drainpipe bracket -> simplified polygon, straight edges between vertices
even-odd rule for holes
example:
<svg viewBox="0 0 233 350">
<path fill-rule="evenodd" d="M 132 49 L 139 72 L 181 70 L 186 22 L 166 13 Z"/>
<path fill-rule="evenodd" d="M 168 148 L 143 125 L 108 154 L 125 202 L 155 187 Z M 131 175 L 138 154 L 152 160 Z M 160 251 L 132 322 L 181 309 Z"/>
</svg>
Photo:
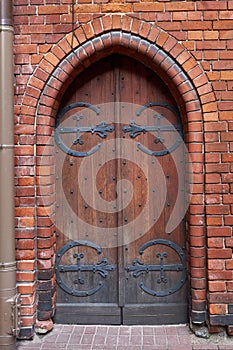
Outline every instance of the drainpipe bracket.
<svg viewBox="0 0 233 350">
<path fill-rule="evenodd" d="M 21 295 L 18 293 L 16 293 L 16 287 L 9 286 L 6 288 L 0 289 L 0 326 L 2 324 L 4 331 L 5 329 L 5 334 L 11 335 L 17 337 L 19 333 L 21 324 L 20 317 L 21 319 Z M 16 261 L 8 262 L 0 262 L 0 272 L 1 282 L 4 280 L 2 275 L 8 276 L 10 279 L 13 272 L 14 273 L 16 269 Z M 0 333 L 2 333 L 2 329 L 1 331 Z M 1 340 L 1 335 L 0 338 Z M 1 349 L 1 344 L 0 347 Z"/>
<path fill-rule="evenodd" d="M 0 150 L 7 149 L 13 149 L 14 147 L 14 145 L 12 144 L 0 144 Z"/>
<path fill-rule="evenodd" d="M 1 344 L 2 344 L 1 340 L 8 337 L 9 336 L 17 337 L 19 333 L 21 324 L 20 319 L 21 298 L 20 294 L 16 294 L 8 298 L 4 297 L 4 294 L 8 291 L 4 291 L 4 293 L 2 293 L 2 297 L 0 297 L 0 303 L 1 311 L 0 318 L 1 322 L 0 333 L 0 350 L 1 348 Z"/>
<path fill-rule="evenodd" d="M 0 272 L 7 272 L 12 270 L 16 270 L 16 261 L 12 261 L 14 262 L 0 262 Z"/>
<path fill-rule="evenodd" d="M 16 294 L 15 296 L 7 300 L 7 304 L 8 302 L 11 310 L 11 317 L 12 321 L 11 330 L 11 334 L 16 337 L 17 337 L 20 331 L 21 322 L 20 318 L 21 314 L 20 310 L 21 308 L 21 296 L 20 294 Z"/>
<path fill-rule="evenodd" d="M 8 25 L 0 24 L 0 32 L 11 32 L 13 35 L 14 31 L 13 27 Z"/>
</svg>

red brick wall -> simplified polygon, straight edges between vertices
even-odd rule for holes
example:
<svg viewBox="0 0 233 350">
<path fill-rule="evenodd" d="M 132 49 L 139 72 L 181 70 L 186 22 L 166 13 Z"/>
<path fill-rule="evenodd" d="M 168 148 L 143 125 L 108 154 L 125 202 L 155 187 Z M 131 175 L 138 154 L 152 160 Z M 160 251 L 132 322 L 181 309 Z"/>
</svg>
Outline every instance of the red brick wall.
<svg viewBox="0 0 233 350">
<path fill-rule="evenodd" d="M 192 302 L 192 321 L 204 321 L 207 300 L 207 320 L 212 330 L 219 325 L 228 326 L 230 332 L 233 325 L 233 271 L 232 254 L 233 240 L 232 235 L 233 213 L 233 78 L 233 0 L 213 1 L 135 1 L 79 0 L 75 8 L 75 37 L 73 41 L 74 50 L 89 41 L 88 56 L 93 57 L 93 46 L 91 42 L 94 38 L 115 30 L 135 35 L 151 44 L 155 43 L 165 55 L 152 60 L 154 69 L 162 62 L 160 72 L 163 77 L 171 79 L 179 97 L 185 106 L 186 121 L 184 125 L 185 137 L 194 164 L 194 186 L 187 223 L 189 234 L 189 264 Z M 55 245 L 54 226 L 54 167 L 50 156 L 42 165 L 43 150 L 52 132 L 60 97 L 69 76 L 73 77 L 83 68 L 75 62 L 63 64 L 67 56 L 74 60 L 72 53 L 72 11 L 71 0 L 14 0 L 15 54 L 15 93 L 16 231 L 16 255 L 18 262 L 18 288 L 22 296 L 22 324 L 21 337 L 29 337 L 33 335 L 32 327 L 38 318 L 40 327 L 46 326 L 53 314 L 55 297 L 54 258 Z M 165 64 L 167 55 L 171 58 L 178 71 L 174 74 Z M 178 73 L 184 72 L 188 78 L 189 84 L 178 80 Z M 123 50 L 124 44 L 119 37 L 115 50 Z M 111 36 L 106 41 L 105 47 L 111 44 Z M 94 48 L 98 50 L 97 41 Z"/>
</svg>

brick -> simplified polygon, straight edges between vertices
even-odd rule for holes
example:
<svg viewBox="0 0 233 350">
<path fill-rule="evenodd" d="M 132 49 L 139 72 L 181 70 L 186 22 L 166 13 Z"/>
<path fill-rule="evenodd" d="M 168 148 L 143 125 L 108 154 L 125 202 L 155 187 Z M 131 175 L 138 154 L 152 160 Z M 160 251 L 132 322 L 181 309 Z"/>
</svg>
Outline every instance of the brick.
<svg viewBox="0 0 233 350">
<path fill-rule="evenodd" d="M 226 269 L 229 270 L 233 270 L 233 262 L 232 257 L 230 260 L 226 260 Z"/>
<path fill-rule="evenodd" d="M 134 11 L 137 12 L 146 12 L 163 11 L 164 9 L 164 5 L 162 3 L 154 2 L 156 3 L 148 2 L 142 2 L 140 3 L 134 3 L 133 8 Z"/>
<path fill-rule="evenodd" d="M 217 205 L 208 205 L 206 210 L 207 214 L 228 214 L 230 213 L 229 208 L 229 206 Z M 222 235 L 225 232 L 226 235 L 230 235 L 226 233 L 230 232 L 229 231 L 229 228 L 225 228 L 221 230 L 219 230 L 219 236 L 221 231 Z M 214 232 L 215 231 L 211 228 L 208 228 L 208 231 L 209 229 L 212 235 Z"/>
<path fill-rule="evenodd" d="M 28 26 L 26 25 L 22 25 L 22 34 L 28 34 L 35 33 L 33 34 L 42 33 L 46 33 L 51 34 L 53 31 L 53 26 L 51 24 L 47 25 L 42 24 L 44 25 L 32 25 Z"/>
<path fill-rule="evenodd" d="M 206 274 L 204 269 L 196 268 L 192 267 L 191 269 L 192 273 L 192 277 L 195 278 L 205 278 Z"/>
<path fill-rule="evenodd" d="M 50 5 L 43 5 L 38 7 L 38 13 L 39 15 L 50 14 L 55 14 L 68 13 L 68 5 Z"/>
<path fill-rule="evenodd" d="M 50 318 L 49 320 L 42 321 L 38 321 L 37 319 L 35 326 L 35 330 L 37 334 L 44 334 L 51 331 L 53 328 L 53 322 Z"/>
<path fill-rule="evenodd" d="M 74 9 L 75 13 L 93 13 L 100 12 L 100 5 L 96 4 L 82 4 L 78 5 L 75 5 Z"/>
<path fill-rule="evenodd" d="M 228 29 L 233 27 L 233 20 L 218 20 L 220 21 L 213 22 L 213 27 L 214 31 L 215 29 L 219 30 L 218 29 L 222 30 L 224 29 L 228 30 Z"/>
<path fill-rule="evenodd" d="M 190 260 L 190 265 L 191 267 L 200 268 L 204 268 L 205 266 L 205 258 L 199 258 L 201 257 L 195 258 L 196 257 L 191 257 Z"/>
<path fill-rule="evenodd" d="M 231 271 L 223 271 L 221 270 L 217 271 L 219 270 L 214 271 L 210 270 L 212 271 L 208 271 L 208 275 L 210 280 L 217 280 L 221 281 L 222 280 L 231 280 L 233 275 Z M 232 297 L 233 299 L 233 296 Z"/>
<path fill-rule="evenodd" d="M 216 70 L 223 70 L 232 69 L 233 67 L 233 62 L 230 60 L 226 60 L 225 58 L 225 60 L 214 62 L 213 63 L 213 69 Z"/>
<path fill-rule="evenodd" d="M 28 44 L 26 45 L 14 45 L 14 50 L 15 54 L 29 54 L 36 53 L 37 51 L 37 45 L 35 44 Z"/>
<path fill-rule="evenodd" d="M 229 291 L 233 291 L 233 282 L 227 282 L 227 290 Z"/>
<path fill-rule="evenodd" d="M 209 310 L 210 314 L 225 314 L 227 310 L 227 305 L 225 304 L 210 304 L 209 306 Z"/>
<path fill-rule="evenodd" d="M 227 328 L 227 333 L 230 337 L 231 336 L 233 335 L 233 327 L 229 325 Z"/>
<path fill-rule="evenodd" d="M 183 21 L 182 24 L 182 29 L 185 30 L 211 30 L 212 28 L 212 22 L 210 21 L 186 21 L 188 22 Z"/>
<path fill-rule="evenodd" d="M 209 193 L 228 193 L 229 191 L 229 185 L 227 184 L 207 184 L 206 187 L 206 192 Z M 222 206 L 222 210 L 224 211 L 225 210 L 227 206 Z"/>
<path fill-rule="evenodd" d="M 191 31 L 188 31 L 188 40 L 203 40 L 203 31 L 199 30 L 193 31 L 189 30 Z"/>
<path fill-rule="evenodd" d="M 227 131 L 229 132 L 221 132 L 220 139 L 221 137 L 221 141 L 233 141 L 233 132 Z"/>
<path fill-rule="evenodd" d="M 220 174 L 206 174 L 205 179 L 207 184 L 208 182 L 209 184 L 212 183 L 216 184 L 220 183 Z"/>
<path fill-rule="evenodd" d="M 226 314 L 228 315 L 210 315 L 210 324 L 211 322 L 210 328 L 208 327 L 209 332 L 211 333 L 213 329 L 213 332 L 225 332 L 226 325 L 231 325 L 233 321 L 232 320 L 232 315 L 230 314 Z M 229 347 L 226 345 L 227 346 L 223 346 L 223 349 L 225 350 L 225 349 L 229 350 Z M 230 326 L 227 326 L 227 331 L 230 332 Z M 212 347 L 210 347 L 213 349 L 216 349 Z M 230 333 L 229 334 L 230 336 Z M 221 347 L 222 349 L 222 346 Z"/>
<path fill-rule="evenodd" d="M 38 249 L 49 248 L 51 247 L 51 238 L 43 238 L 45 239 L 41 238 L 43 239 L 38 239 Z"/>
<path fill-rule="evenodd" d="M 18 339 L 33 339 L 34 335 L 34 331 L 33 326 L 35 322 L 36 318 L 34 314 L 33 316 L 23 317 L 22 316 L 21 323 L 21 328 L 18 337 Z M 25 327 L 27 328 L 24 328 Z"/>
<path fill-rule="evenodd" d="M 229 153 L 230 154 L 222 154 L 222 162 L 233 162 L 233 154 Z"/>
<path fill-rule="evenodd" d="M 224 121 L 225 122 L 218 121 L 220 122 L 212 122 L 204 123 L 204 127 L 205 131 L 226 131 L 227 125 L 228 124 Z"/>
<path fill-rule="evenodd" d="M 226 283 L 221 281 L 209 281 L 208 284 L 208 288 L 210 292 L 225 292 L 226 290 Z"/>
<path fill-rule="evenodd" d="M 223 248 L 223 238 L 208 238 L 207 243 L 208 243 L 208 247 L 211 248 Z"/>
<path fill-rule="evenodd" d="M 207 215 L 206 217 L 206 221 L 208 226 L 222 226 L 223 224 L 223 220 L 222 216 L 218 215 L 218 216 L 211 215 Z"/>
<path fill-rule="evenodd" d="M 189 2 L 177 1 L 178 2 L 174 2 L 166 3 L 166 11 L 193 11 L 195 8 L 195 4 L 192 2 L 189 3 Z"/>
<path fill-rule="evenodd" d="M 215 142 L 219 141 L 219 134 L 216 132 L 210 132 L 212 133 L 207 133 L 204 135 L 205 141 L 206 142 Z"/>
<path fill-rule="evenodd" d="M 192 247 L 202 247 L 204 244 L 204 239 L 205 238 L 201 237 L 190 236 L 190 243 Z"/>
<path fill-rule="evenodd" d="M 39 270 L 50 269 L 52 268 L 53 264 L 51 260 L 47 260 L 39 259 L 37 260 L 38 268 Z"/>
<path fill-rule="evenodd" d="M 208 31 L 204 31 L 204 40 L 217 40 L 219 37 L 219 32 L 217 31 L 210 31 L 206 30 Z"/>
<path fill-rule="evenodd" d="M 35 259 L 35 250 L 29 250 L 23 249 L 25 250 L 16 250 L 16 258 L 19 260 L 31 260 Z"/>
<path fill-rule="evenodd" d="M 16 248 L 19 249 L 25 250 L 26 249 L 33 250 L 35 246 L 35 242 L 34 239 L 25 239 L 27 237 L 23 237 L 24 239 L 18 239 L 16 242 Z"/>
<path fill-rule="evenodd" d="M 212 41 L 207 41 L 201 42 L 203 41 L 198 41 L 196 42 L 196 46 L 197 50 L 213 50 L 217 49 L 222 50 L 226 49 L 226 42 L 217 40 L 210 40 Z"/>
<path fill-rule="evenodd" d="M 209 248 L 207 252 L 207 255 L 209 259 L 225 259 L 232 258 L 232 250 L 229 248 L 221 249 L 217 249 Z"/>
<path fill-rule="evenodd" d="M 233 194 L 226 194 L 228 195 L 223 195 L 223 204 L 233 204 Z"/>
<path fill-rule="evenodd" d="M 233 226 L 233 216 L 231 215 L 229 216 L 225 216 L 224 219 L 224 224 L 227 226 Z"/>
<path fill-rule="evenodd" d="M 33 282 L 35 279 L 35 272 L 17 272 L 16 277 L 18 282 Z"/>
<path fill-rule="evenodd" d="M 19 227 L 26 227 L 31 228 L 29 227 L 34 227 L 35 223 L 35 218 L 31 218 L 29 217 L 27 218 L 20 218 L 19 221 Z"/>
<path fill-rule="evenodd" d="M 25 270 L 31 271 L 29 270 L 33 271 L 35 268 L 35 261 L 18 261 L 17 264 L 17 269 L 18 271 L 22 270 L 26 271 Z"/>
<path fill-rule="evenodd" d="M 226 247 L 233 247 L 233 238 L 226 238 Z"/>
<path fill-rule="evenodd" d="M 197 6 L 198 10 L 212 10 L 210 11 L 217 10 L 226 10 L 227 8 L 227 2 L 225 1 L 221 1 L 221 0 L 217 2 L 212 3 L 214 2 L 211 0 L 207 0 L 209 1 L 204 1 L 197 3 Z"/>
<path fill-rule="evenodd" d="M 19 145 L 21 146 L 16 146 L 15 149 L 15 155 L 22 156 L 33 156 L 34 154 L 34 146 L 26 145 L 28 146 L 24 145 Z"/>
<path fill-rule="evenodd" d="M 227 173 L 229 172 L 229 168 L 228 164 L 207 164 L 206 167 L 206 172 L 209 173 Z M 209 156 L 210 161 L 213 161 L 214 157 L 213 153 L 211 159 Z"/>
<path fill-rule="evenodd" d="M 103 4 L 102 6 L 102 10 L 104 13 L 108 13 L 110 12 L 112 13 L 117 12 L 121 12 L 125 13 L 133 11 L 132 10 L 132 4 L 123 4 L 119 3 L 113 4 L 109 3 L 111 4 Z"/>
</svg>

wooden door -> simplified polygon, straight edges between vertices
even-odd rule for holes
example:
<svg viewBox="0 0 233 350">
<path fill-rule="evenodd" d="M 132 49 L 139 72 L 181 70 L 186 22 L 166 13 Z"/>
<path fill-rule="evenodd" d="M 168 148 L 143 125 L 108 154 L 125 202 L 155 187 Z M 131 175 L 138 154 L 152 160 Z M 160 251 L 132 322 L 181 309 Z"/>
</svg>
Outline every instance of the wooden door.
<svg viewBox="0 0 233 350">
<path fill-rule="evenodd" d="M 187 322 L 187 292 L 186 277 L 184 212 L 185 172 L 184 151 L 181 134 L 181 122 L 175 102 L 169 90 L 159 77 L 141 63 L 120 55 L 113 55 L 99 62 L 89 68 L 73 82 L 64 95 L 57 118 L 55 131 L 56 149 L 56 194 L 57 198 L 56 213 L 57 239 L 56 271 L 57 279 L 57 305 L 55 321 L 61 323 L 118 324 L 166 324 Z"/>
</svg>

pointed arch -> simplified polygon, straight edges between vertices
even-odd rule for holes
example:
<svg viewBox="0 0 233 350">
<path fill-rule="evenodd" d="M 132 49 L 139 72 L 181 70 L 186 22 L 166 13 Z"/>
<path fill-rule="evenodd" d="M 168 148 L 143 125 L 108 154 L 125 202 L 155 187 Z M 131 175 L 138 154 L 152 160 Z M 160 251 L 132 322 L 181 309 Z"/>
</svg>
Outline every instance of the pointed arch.
<svg viewBox="0 0 233 350">
<path fill-rule="evenodd" d="M 191 198 L 187 222 L 188 240 L 190 256 L 189 263 L 191 288 L 196 296 L 192 299 L 191 312 L 191 319 L 195 322 L 204 322 L 206 315 L 205 242 L 205 217 L 203 176 L 204 178 L 204 134 L 203 121 L 218 120 L 217 104 L 211 83 L 203 69 L 185 47 L 173 37 L 155 25 L 129 16 L 116 14 L 103 16 L 77 28 L 73 34 L 69 33 L 55 45 L 51 49 L 44 57 L 29 80 L 22 104 L 28 107 L 28 102 L 33 96 L 33 88 L 40 86 L 41 91 L 36 108 L 36 119 L 35 123 L 37 140 L 36 150 L 37 160 L 37 173 L 42 182 L 52 186 L 54 182 L 52 168 L 53 162 L 48 173 L 41 161 L 43 154 L 43 148 L 47 145 L 48 139 L 52 134 L 55 119 L 61 98 L 69 85 L 86 67 L 103 58 L 116 52 L 136 58 L 159 74 L 162 79 L 169 85 L 179 106 L 183 119 L 183 125 L 185 140 L 194 166 L 194 192 Z M 44 228 L 43 238 L 50 238 L 51 242 L 50 251 L 47 256 L 48 266 L 53 267 L 54 261 L 54 248 L 55 236 L 53 217 L 55 202 L 49 202 L 48 193 L 44 193 L 38 184 L 37 197 L 37 218 L 40 222 L 39 229 Z M 47 268 L 45 264 L 39 264 L 39 278 Z M 47 318 L 52 317 L 55 303 L 47 314 Z M 47 155 L 53 156 L 53 149 L 52 144 Z M 38 310 L 38 320 L 45 318 Z M 196 248 L 200 248 L 198 258 L 195 254 Z M 49 277 L 52 285 L 54 280 L 52 273 Z M 42 210 L 47 200 L 49 204 Z M 39 262 L 42 256 L 38 255 Z"/>
</svg>

